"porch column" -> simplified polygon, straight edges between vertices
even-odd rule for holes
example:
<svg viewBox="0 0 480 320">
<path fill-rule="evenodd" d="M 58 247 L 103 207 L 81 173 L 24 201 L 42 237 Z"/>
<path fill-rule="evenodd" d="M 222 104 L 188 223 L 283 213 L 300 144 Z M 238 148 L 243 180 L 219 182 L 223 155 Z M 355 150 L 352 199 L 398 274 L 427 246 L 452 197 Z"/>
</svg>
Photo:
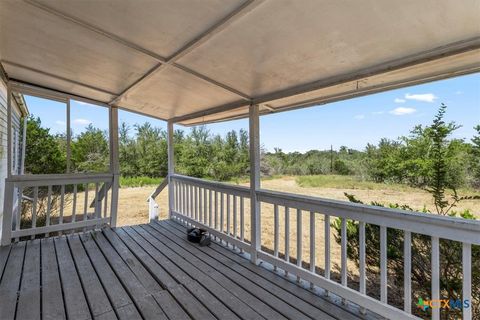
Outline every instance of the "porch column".
<svg viewBox="0 0 480 320">
<path fill-rule="evenodd" d="M 167 129 L 168 149 L 168 185 L 169 205 L 168 218 L 171 219 L 171 212 L 173 211 L 174 195 L 172 177 L 174 173 L 174 134 L 173 123 L 172 121 L 168 121 Z"/>
<path fill-rule="evenodd" d="M 251 262 L 257 264 L 257 253 L 260 249 L 261 244 L 260 237 L 261 226 L 260 223 L 260 204 L 258 200 L 256 191 L 260 189 L 260 154 L 259 131 L 259 105 L 251 105 L 249 112 L 249 130 L 250 162 L 250 178 L 251 220 Z"/>
<path fill-rule="evenodd" d="M 110 223 L 111 227 L 116 227 L 117 218 L 118 202 L 120 170 L 119 165 L 119 155 L 118 151 L 119 147 L 118 136 L 118 108 L 116 107 L 110 106 L 109 111 L 109 123 L 110 157 L 110 171 L 113 176 L 113 178 L 111 190 L 112 190 L 111 197 L 111 219 Z"/>
</svg>

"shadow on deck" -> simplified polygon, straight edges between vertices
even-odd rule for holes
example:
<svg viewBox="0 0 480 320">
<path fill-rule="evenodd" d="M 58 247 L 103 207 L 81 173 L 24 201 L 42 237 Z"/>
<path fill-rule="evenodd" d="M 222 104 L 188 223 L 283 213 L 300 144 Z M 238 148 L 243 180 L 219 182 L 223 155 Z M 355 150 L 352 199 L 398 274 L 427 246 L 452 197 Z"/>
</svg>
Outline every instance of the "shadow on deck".
<svg viewBox="0 0 480 320">
<path fill-rule="evenodd" d="M 172 221 L 162 221 L 139 226 L 126 227 L 44 239 L 19 242 L 0 249 L 0 319 L 151 319 L 342 319 L 358 319 L 358 315 L 328 300 L 265 268 L 251 264 L 244 256 L 213 242 L 210 247 L 200 247 L 187 241 L 184 227 Z"/>
</svg>

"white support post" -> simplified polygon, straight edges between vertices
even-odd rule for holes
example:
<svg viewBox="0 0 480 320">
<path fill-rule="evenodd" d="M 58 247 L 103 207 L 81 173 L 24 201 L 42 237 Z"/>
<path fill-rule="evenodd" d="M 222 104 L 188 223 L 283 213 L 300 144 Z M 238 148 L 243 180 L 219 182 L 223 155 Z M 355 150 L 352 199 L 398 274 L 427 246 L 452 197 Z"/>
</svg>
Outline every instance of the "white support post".
<svg viewBox="0 0 480 320">
<path fill-rule="evenodd" d="M 2 246 L 10 244 L 11 240 L 12 223 L 13 207 L 13 200 L 14 188 L 13 184 L 6 181 L 5 184 L 5 189 L 3 209 L 3 214 L 0 220 L 0 242 Z M 7 85 L 7 178 L 11 177 L 12 173 L 12 121 L 11 90 L 9 85 Z"/>
<path fill-rule="evenodd" d="M 431 300 L 440 301 L 440 260 L 439 253 L 440 255 L 439 242 L 439 237 L 431 236 L 431 247 L 432 245 L 431 254 Z M 440 320 L 440 308 L 432 308 L 432 320 Z"/>
<path fill-rule="evenodd" d="M 260 203 L 257 198 L 257 192 L 260 188 L 260 154 L 259 131 L 259 105 L 251 105 L 249 112 L 249 135 L 250 139 L 249 143 L 250 147 L 250 188 L 251 210 L 251 262 L 255 264 L 257 263 L 257 252 L 260 251 L 261 245 L 260 232 L 261 228 L 260 223 Z"/>
<path fill-rule="evenodd" d="M 110 223 L 111 227 L 116 227 L 117 219 L 118 202 L 119 194 L 119 180 L 120 176 L 119 157 L 118 150 L 119 146 L 118 137 L 118 108 L 111 106 L 109 110 L 109 129 L 110 151 L 110 170 L 113 177 L 112 185 L 111 190 L 112 190 L 111 197 L 111 204 Z"/>
<path fill-rule="evenodd" d="M 70 174 L 71 166 L 71 124 L 70 120 L 71 116 L 71 110 L 70 99 L 67 99 L 66 104 L 66 156 L 66 172 Z M 110 124 L 111 126 L 111 122 L 110 120 Z"/>
<path fill-rule="evenodd" d="M 174 173 L 174 133 L 173 122 L 169 121 L 167 126 L 168 140 L 168 182 L 169 204 L 169 208 L 168 217 L 170 220 L 172 216 L 171 213 L 173 211 L 174 199 L 174 193 L 173 186 L 172 177 Z"/>
<path fill-rule="evenodd" d="M 13 145 L 12 118 L 12 94 L 9 84 L 7 87 L 7 178 L 11 177 L 12 173 L 12 164 L 13 160 L 12 158 L 13 152 L 12 147 L 13 149 Z"/>
<path fill-rule="evenodd" d="M 25 166 L 26 148 L 26 137 L 27 131 L 28 117 L 26 114 L 24 117 L 22 135 L 22 150 L 21 155 L 20 170 L 20 174 L 23 175 L 25 170 L 24 171 Z"/>
<path fill-rule="evenodd" d="M 9 245 L 11 242 L 12 222 L 13 210 L 14 187 L 14 183 L 7 180 L 5 183 L 5 194 L 3 210 L 3 215 L 1 220 L 1 224 L 0 228 L 1 232 L 1 246 Z"/>
<path fill-rule="evenodd" d="M 148 201 L 149 209 L 149 221 L 151 222 L 157 220 L 158 220 L 158 213 L 159 215 L 158 209 L 158 205 L 155 200 L 151 197 L 150 197 Z"/>
<path fill-rule="evenodd" d="M 472 320 L 472 300 L 471 296 L 472 288 L 472 252 L 471 254 L 472 249 L 470 243 L 463 243 L 462 252 L 462 259 L 463 281 L 462 292 L 463 302 L 468 301 L 471 307 L 463 309 L 463 320 Z"/>
</svg>

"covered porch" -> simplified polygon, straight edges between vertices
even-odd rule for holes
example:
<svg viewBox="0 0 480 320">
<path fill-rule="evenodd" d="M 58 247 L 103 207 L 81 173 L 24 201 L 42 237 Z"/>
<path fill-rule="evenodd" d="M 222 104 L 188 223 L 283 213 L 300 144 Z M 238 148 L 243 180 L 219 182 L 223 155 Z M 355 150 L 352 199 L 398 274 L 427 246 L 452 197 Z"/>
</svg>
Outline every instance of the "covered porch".
<svg viewBox="0 0 480 320">
<path fill-rule="evenodd" d="M 412 290 L 412 238 L 418 234 L 431 240 L 431 301 L 440 301 L 442 291 L 440 275 L 440 240 L 459 242 L 462 252 L 462 300 L 472 301 L 472 245 L 480 245 L 480 222 L 350 203 L 267 190 L 260 185 L 260 115 L 303 108 L 480 71 L 480 33 L 477 1 L 428 3 L 415 1 L 365 3 L 356 1 L 328 5 L 319 1 L 233 1 L 148 2 L 137 6 L 128 1 L 79 2 L 26 0 L 0 2 L 1 83 L 6 102 L 6 174 L 1 222 L 0 277 L 0 319 L 127 319 L 238 319 L 344 319 L 367 318 L 414 319 L 415 294 Z M 148 199 L 151 224 L 117 228 L 119 187 L 118 110 L 127 110 L 168 122 L 168 175 Z M 174 125 L 191 126 L 243 118 L 249 118 L 250 187 L 245 187 L 205 180 L 177 174 L 175 166 Z M 63 102 L 66 106 L 66 173 L 30 175 L 16 168 L 20 148 L 13 115 L 18 96 L 27 95 Z M 102 173 L 70 172 L 70 104 L 72 100 L 93 104 L 108 110 L 109 136 L 109 171 Z M 399 230 L 403 235 L 403 306 L 392 306 L 388 298 L 388 229 Z M 366 225 L 377 225 L 380 231 L 379 299 L 369 296 L 366 289 Z M 359 271 L 358 288 L 349 287 L 347 269 L 348 221 L 359 223 Z M 341 262 L 338 282 L 332 275 L 330 227 L 333 219 L 341 219 Z M 207 229 L 215 239 L 210 248 L 200 248 L 185 241 L 185 226 L 198 226 Z M 159 208 L 155 198 L 168 187 L 168 208 Z M 272 230 L 264 229 L 264 207 L 272 208 Z M 275 238 L 271 247 L 262 244 L 262 232 L 271 232 Z M 58 198 L 57 216 L 52 215 L 51 197 Z M 27 223 L 22 218 L 21 207 L 28 202 Z M 462 310 L 463 319 L 472 319 L 471 307 Z M 159 209 L 167 213 L 168 220 L 157 222 Z M 440 319 L 440 308 L 431 308 L 432 319 Z M 294 238 L 296 245 L 295 256 L 289 251 Z M 316 239 L 320 234 L 325 238 L 321 247 Z M 321 252 L 322 268 L 316 265 Z M 421 18 L 412 13 L 425 12 Z"/>
</svg>

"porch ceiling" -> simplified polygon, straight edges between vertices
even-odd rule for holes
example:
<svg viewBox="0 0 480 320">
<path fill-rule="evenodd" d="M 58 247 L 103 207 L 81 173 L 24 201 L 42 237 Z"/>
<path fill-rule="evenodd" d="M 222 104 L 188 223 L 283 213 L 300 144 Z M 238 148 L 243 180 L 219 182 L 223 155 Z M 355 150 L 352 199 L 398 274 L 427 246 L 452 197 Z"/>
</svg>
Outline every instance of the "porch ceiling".
<svg viewBox="0 0 480 320">
<path fill-rule="evenodd" d="M 453 0 L 358 1 L 284 0 L 166 0 L 162 1 L 94 0 L 77 1 L 57 0 L 2 0 L 0 4 L 0 60 L 10 79 L 42 86 L 91 99 L 166 120 L 171 119 L 186 125 L 245 117 L 250 103 L 261 104 L 261 113 L 266 113 L 319 104 L 452 76 L 480 71 L 480 1 L 466 0 L 461 3 Z"/>
</svg>

